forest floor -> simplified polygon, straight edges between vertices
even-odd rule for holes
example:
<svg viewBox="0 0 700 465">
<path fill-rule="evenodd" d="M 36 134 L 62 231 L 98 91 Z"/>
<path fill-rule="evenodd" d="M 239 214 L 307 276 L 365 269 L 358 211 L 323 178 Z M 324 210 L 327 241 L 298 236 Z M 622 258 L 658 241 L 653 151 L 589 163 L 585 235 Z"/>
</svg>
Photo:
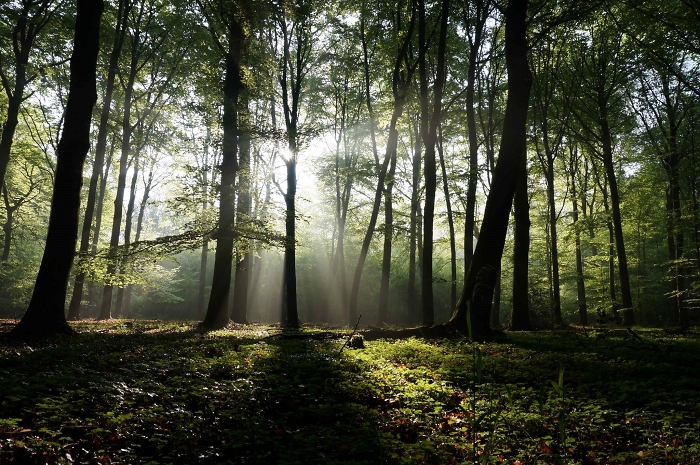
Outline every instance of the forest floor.
<svg viewBox="0 0 700 465">
<path fill-rule="evenodd" d="M 85 322 L 74 324 L 80 335 L 27 345 L 0 343 L 0 463 L 336 464 L 454 464 L 458 463 L 547 464 L 700 464 L 700 330 L 678 334 L 657 329 L 593 328 L 506 334 L 504 342 L 477 344 L 464 340 L 367 340 L 362 348 L 343 347 L 345 334 L 333 333 L 327 339 L 319 328 L 288 331 L 272 326 L 234 326 L 222 331 L 199 333 L 193 323 L 115 320 L 107 323 Z M 0 332 L 10 331 L 12 322 L 0 323 Z"/>
</svg>

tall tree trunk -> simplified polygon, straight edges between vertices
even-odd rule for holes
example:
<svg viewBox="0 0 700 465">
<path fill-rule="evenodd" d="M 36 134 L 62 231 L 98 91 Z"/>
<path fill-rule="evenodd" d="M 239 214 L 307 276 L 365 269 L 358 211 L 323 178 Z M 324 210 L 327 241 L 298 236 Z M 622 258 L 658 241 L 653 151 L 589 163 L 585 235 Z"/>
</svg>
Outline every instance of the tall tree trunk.
<svg viewBox="0 0 700 465">
<path fill-rule="evenodd" d="M 204 235 L 200 259 L 199 279 L 198 288 L 198 297 L 196 313 L 196 318 L 203 321 L 206 311 L 205 304 L 206 278 L 209 246 L 209 235 Z M 203 190 L 204 194 L 201 207 L 203 214 L 209 207 L 209 190 L 210 190 L 208 178 L 209 166 L 209 151 L 211 140 L 211 129 L 208 125 L 206 134 L 204 150 L 203 171 Z"/>
<path fill-rule="evenodd" d="M 231 282 L 233 253 L 234 233 L 233 228 L 235 191 L 234 186 L 237 168 L 238 145 L 237 141 L 238 129 L 238 112 L 239 96 L 244 87 L 242 80 L 242 53 L 245 37 L 242 26 L 233 18 L 229 18 L 230 22 L 228 51 L 226 55 L 226 68 L 223 92 L 224 104 L 222 120 L 223 134 L 222 161 L 219 166 L 220 172 L 219 208 L 218 227 L 214 237 L 217 242 L 211 292 L 206 314 L 202 326 L 208 329 L 221 329 L 229 323 L 229 294 Z"/>
<path fill-rule="evenodd" d="M 378 324 L 389 323 L 389 289 L 391 270 L 391 261 L 393 230 L 393 198 L 392 198 L 396 165 L 398 138 L 398 132 L 395 128 L 396 121 L 392 119 L 392 126 L 387 149 L 387 155 L 390 159 L 384 192 L 384 210 L 385 214 L 384 235 L 383 251 L 378 313 Z"/>
<path fill-rule="evenodd" d="M 513 269 L 511 323 L 510 330 L 525 331 L 532 329 L 529 317 L 529 267 L 530 227 L 527 168 L 524 153 L 520 163 L 520 170 L 515 188 L 514 201 L 514 212 L 515 234 L 513 258 Z"/>
<path fill-rule="evenodd" d="M 442 130 L 440 125 L 439 130 L 438 151 L 442 177 L 443 181 L 443 191 L 445 196 L 446 212 L 448 223 L 450 247 L 450 268 L 451 272 L 450 295 L 451 298 L 449 307 L 451 311 L 456 308 L 457 298 L 457 268 L 456 245 L 454 220 L 451 203 L 446 166 L 444 157 L 442 141 Z"/>
<path fill-rule="evenodd" d="M 73 333 L 65 318 L 65 307 L 68 281 L 76 247 L 83 166 L 89 147 L 90 124 L 93 107 L 97 99 L 96 82 L 96 68 L 99 43 L 100 21 L 103 5 L 101 0 L 78 0 L 73 51 L 70 63 L 70 87 L 65 115 L 65 124 L 57 152 L 57 161 L 53 196 L 46 244 L 32 297 L 27 311 L 20 322 L 10 333 L 13 338 L 35 338 L 57 333 Z"/>
<path fill-rule="evenodd" d="M 612 208 L 612 217 L 614 229 L 619 271 L 621 296 L 622 298 L 623 324 L 629 326 L 634 325 L 634 316 L 626 252 L 623 235 L 620 207 L 619 193 L 613 160 L 612 147 L 612 140 L 607 117 L 607 110 L 604 98 L 601 94 L 599 97 L 599 108 L 601 117 L 599 121 L 601 130 L 603 150 L 603 160 L 610 191 L 610 197 Z"/>
<path fill-rule="evenodd" d="M 548 214 L 550 237 L 550 247 L 552 274 L 552 313 L 555 325 L 563 325 L 561 306 L 560 277 L 558 251 L 557 218 L 557 213 L 555 201 L 554 184 L 554 158 L 545 134 L 544 142 L 547 161 L 547 190 Z"/>
<path fill-rule="evenodd" d="M 419 297 L 416 286 L 417 257 L 418 241 L 417 235 L 419 234 L 420 226 L 418 223 L 418 217 L 420 209 L 420 201 L 419 197 L 420 187 L 420 173 L 422 146 L 422 141 L 419 131 L 418 122 L 414 120 L 413 127 L 413 133 L 415 136 L 413 147 L 411 197 L 409 260 L 409 268 L 407 302 L 408 312 L 411 318 L 415 317 L 418 321 L 418 315 L 416 315 L 416 303 Z"/>
<path fill-rule="evenodd" d="M 106 160 L 104 170 L 100 177 L 99 190 L 97 195 L 95 213 L 95 227 L 92 235 L 90 253 L 94 255 L 97 252 L 103 215 L 104 202 L 109 174 L 114 154 L 114 148 L 116 144 L 114 142 L 115 138 L 113 136 L 112 144 L 109 155 Z M 88 306 L 96 305 L 97 296 L 96 295 L 96 284 L 91 281 L 88 284 Z"/>
<path fill-rule="evenodd" d="M 126 187 L 126 180 L 133 128 L 130 121 L 132 105 L 133 88 L 137 72 L 137 51 L 139 46 L 137 38 L 133 43 L 129 73 L 125 87 L 123 115 L 122 122 L 122 141 L 117 188 L 114 204 L 114 211 L 110 243 L 110 261 L 107 268 L 107 276 L 113 276 L 117 271 L 116 249 L 119 244 L 123 211 L 124 194 Z M 111 309 L 113 292 L 113 284 L 106 284 L 104 288 L 99 319 L 108 319 L 112 317 Z"/>
<path fill-rule="evenodd" d="M 435 199 L 437 184 L 437 171 L 436 152 L 437 130 L 441 117 L 443 88 L 445 83 L 446 68 L 445 55 L 448 19 L 449 15 L 449 0 L 441 0 L 440 27 L 437 55 L 437 68 L 433 88 L 433 101 L 432 112 L 429 108 L 427 78 L 427 39 L 425 27 L 426 14 L 424 0 L 418 0 L 419 16 L 419 69 L 421 120 L 421 136 L 425 147 L 424 160 L 425 198 L 423 221 L 423 267 L 421 276 L 422 312 L 422 324 L 426 326 L 433 325 L 435 316 L 433 288 L 433 251 Z"/>
<path fill-rule="evenodd" d="M 247 229 L 251 220 L 251 211 L 252 207 L 251 190 L 250 135 L 249 135 L 250 127 L 247 96 L 242 96 L 240 107 L 241 114 L 239 126 L 244 126 L 239 132 L 239 153 L 237 201 L 236 212 L 236 229 Z M 247 238 L 242 240 L 238 240 L 236 246 L 236 269 L 234 281 L 233 307 L 231 317 L 235 323 L 248 324 L 248 292 L 252 261 L 251 247 Z"/>
<path fill-rule="evenodd" d="M 86 255 L 90 247 L 90 236 L 97 197 L 97 189 L 100 176 L 104 167 L 109 118 L 119 58 L 126 33 L 126 25 L 131 4 L 129 0 L 120 0 L 117 7 L 116 31 L 108 66 L 106 86 L 98 129 L 97 142 L 88 192 L 84 219 L 82 228 L 79 254 Z M 80 309 L 82 300 L 85 277 L 85 272 L 79 272 L 75 279 L 72 296 L 69 306 L 68 315 L 69 320 L 80 320 Z"/>
<path fill-rule="evenodd" d="M 606 214 L 606 223 L 608 230 L 608 280 L 609 294 L 611 305 L 611 310 L 615 319 L 618 317 L 618 306 L 616 293 L 615 270 L 615 232 L 610 207 L 608 187 L 607 184 L 603 186 L 603 203 Z"/>
<path fill-rule="evenodd" d="M 374 113 L 371 104 L 369 66 L 367 44 L 362 33 L 364 65 L 365 92 L 370 120 L 372 139 L 372 145 L 378 170 L 378 176 L 372 212 L 368 226 L 365 233 L 354 274 L 348 305 L 348 324 L 351 326 L 355 324 L 357 319 L 357 307 L 361 277 L 381 205 L 381 201 L 387 182 L 393 183 L 393 173 L 387 178 L 390 163 L 395 171 L 396 156 L 398 141 L 397 123 L 402 114 L 414 68 L 409 67 L 408 71 L 402 71 L 402 63 L 408 60 L 408 48 L 412 38 L 415 21 L 415 12 L 413 10 L 406 36 L 398 50 L 395 58 L 392 78 L 393 110 L 390 122 L 389 133 L 384 159 L 380 167 L 379 163 L 374 132 Z M 383 278 L 385 273 L 384 269 L 386 265 L 386 308 L 388 312 L 388 281 L 389 277 L 391 245 L 389 244 L 389 257 L 386 263 L 383 263 Z M 364 15 L 361 24 L 361 29 L 364 30 Z M 383 302 L 380 289 L 380 306 Z M 393 224 L 393 216 L 390 220 Z M 387 245 L 385 241 L 385 252 Z"/>
<path fill-rule="evenodd" d="M 151 169 L 148 176 L 148 180 L 145 186 L 141 202 L 140 201 L 139 213 L 137 218 L 135 235 L 134 240 L 135 243 L 139 242 L 142 230 L 145 209 L 149 198 L 153 180 L 153 170 Z M 130 283 L 126 288 L 124 298 L 124 307 L 126 310 L 126 316 L 131 316 L 131 298 L 134 285 Z"/>
<path fill-rule="evenodd" d="M 583 262 L 581 244 L 581 228 L 579 224 L 579 215 L 578 196 L 576 182 L 576 174 L 578 167 L 577 151 L 574 147 L 570 147 L 569 171 L 570 173 L 570 186 L 572 205 L 573 224 L 575 240 L 576 270 L 577 294 L 577 298 L 579 318 L 579 324 L 584 325 L 588 324 L 587 304 L 586 300 L 584 274 L 583 273 Z"/>
<path fill-rule="evenodd" d="M 476 21 L 474 25 L 474 31 L 473 40 L 470 37 L 466 95 L 466 109 L 469 151 L 469 172 L 467 192 L 467 202 L 465 215 L 464 262 L 464 274 L 465 280 L 473 257 L 474 241 L 473 233 L 476 223 L 476 193 L 478 182 L 478 145 L 476 123 L 475 92 L 479 50 L 481 49 L 483 31 L 488 15 L 488 1 L 477 0 L 476 5 Z M 453 304 L 452 309 L 457 306 Z"/>
<path fill-rule="evenodd" d="M 14 222 L 14 213 L 17 208 L 12 206 L 10 203 L 6 185 L 4 182 L 2 185 L 2 194 L 6 212 L 6 220 L 2 227 L 4 236 L 4 243 L 2 255 L 0 258 L 0 262 L 6 262 L 9 258 L 11 246 L 12 231 Z"/>
<path fill-rule="evenodd" d="M 502 255 L 515 186 L 526 152 L 526 124 L 530 91 L 532 80 L 527 61 L 527 41 L 526 36 L 528 0 L 509 0 L 506 10 L 506 61 L 508 72 L 508 92 L 501 144 L 490 191 L 487 199 L 482 226 L 474 255 L 457 308 L 450 320 L 451 325 L 463 331 L 467 328 L 467 312 L 470 307 L 472 335 L 478 338 L 487 337 L 490 332 L 490 314 L 496 274 Z"/>
<path fill-rule="evenodd" d="M 133 170 L 132 178 L 129 191 L 129 197 L 126 215 L 124 233 L 124 246 L 128 248 L 131 243 L 131 234 L 135 204 L 136 192 L 136 185 L 138 180 L 139 168 L 139 153 L 137 152 L 132 162 Z M 116 315 L 129 318 L 130 316 L 129 304 L 125 302 L 125 287 L 119 287 L 117 295 L 115 310 Z M 131 284 L 126 287 L 130 288 Z"/>
</svg>

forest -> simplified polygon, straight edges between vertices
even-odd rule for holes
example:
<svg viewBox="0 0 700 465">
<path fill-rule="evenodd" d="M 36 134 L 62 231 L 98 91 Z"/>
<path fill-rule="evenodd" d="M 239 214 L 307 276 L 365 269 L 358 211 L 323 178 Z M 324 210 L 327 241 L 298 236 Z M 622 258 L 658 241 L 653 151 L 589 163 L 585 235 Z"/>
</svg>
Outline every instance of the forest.
<svg viewBox="0 0 700 465">
<path fill-rule="evenodd" d="M 597 322 L 654 325 L 696 325 L 700 258 L 700 212 L 695 133 L 699 114 L 697 61 L 699 4 L 695 1 L 654 2 L 472 1 L 200 1 L 108 0 L 92 40 L 99 41 L 96 68 L 96 100 L 92 108 L 87 155 L 81 170 L 77 237 L 64 296 L 67 320 L 125 318 L 200 320 L 211 329 L 246 322 L 356 326 L 393 327 L 463 322 L 469 305 L 475 331 L 496 328 L 528 329 Z M 48 236 L 52 194 L 58 187 L 60 136 L 66 129 L 76 3 L 56 0 L 6 1 L 1 8 L 0 165 L 3 236 L 0 307 L 3 317 L 20 319 L 30 303 Z"/>
<path fill-rule="evenodd" d="M 197 0 L 8 0 L 0 2 L 0 224 L 0 463 L 109 463 L 602 464 L 700 464 L 700 373 L 700 188 L 695 134 L 700 120 L 700 0 Z"/>
</svg>

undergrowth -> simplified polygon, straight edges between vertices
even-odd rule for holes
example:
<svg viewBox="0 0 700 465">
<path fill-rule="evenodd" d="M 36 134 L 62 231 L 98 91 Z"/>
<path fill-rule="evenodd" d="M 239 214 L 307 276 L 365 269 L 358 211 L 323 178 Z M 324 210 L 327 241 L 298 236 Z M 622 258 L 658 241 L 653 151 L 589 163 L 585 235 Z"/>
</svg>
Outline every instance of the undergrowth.
<svg viewBox="0 0 700 465">
<path fill-rule="evenodd" d="M 77 323 L 78 335 L 35 345 L 0 345 L 0 463 L 106 463 L 455 464 L 459 463 L 546 464 L 700 464 L 699 397 L 700 336 L 697 332 L 675 335 L 658 330 L 575 330 L 508 334 L 505 343 L 475 344 L 467 340 L 385 340 L 365 342 L 363 349 L 341 349 L 344 339 L 324 339 L 312 328 L 290 333 L 275 327 L 239 326 L 212 333 L 199 333 L 192 324 L 178 323 L 116 321 L 107 324 Z"/>
</svg>

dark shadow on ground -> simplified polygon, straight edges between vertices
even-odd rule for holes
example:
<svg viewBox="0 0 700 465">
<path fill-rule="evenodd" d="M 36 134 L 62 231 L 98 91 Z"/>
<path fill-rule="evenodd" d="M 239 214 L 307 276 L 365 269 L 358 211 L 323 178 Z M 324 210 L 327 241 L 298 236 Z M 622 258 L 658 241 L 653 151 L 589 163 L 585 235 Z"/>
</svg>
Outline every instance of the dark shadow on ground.
<svg viewBox="0 0 700 465">
<path fill-rule="evenodd" d="M 164 332 L 138 324 L 123 334 L 107 332 L 85 332 L 74 338 L 59 338 L 37 345 L 3 345 L 0 352 L 0 463 L 117 463 L 275 464 L 338 463 L 374 464 L 383 462 L 375 414 L 355 377 L 360 368 L 337 353 L 338 344 L 312 339 L 246 336 L 233 333 L 204 334 L 192 330 Z"/>
</svg>

